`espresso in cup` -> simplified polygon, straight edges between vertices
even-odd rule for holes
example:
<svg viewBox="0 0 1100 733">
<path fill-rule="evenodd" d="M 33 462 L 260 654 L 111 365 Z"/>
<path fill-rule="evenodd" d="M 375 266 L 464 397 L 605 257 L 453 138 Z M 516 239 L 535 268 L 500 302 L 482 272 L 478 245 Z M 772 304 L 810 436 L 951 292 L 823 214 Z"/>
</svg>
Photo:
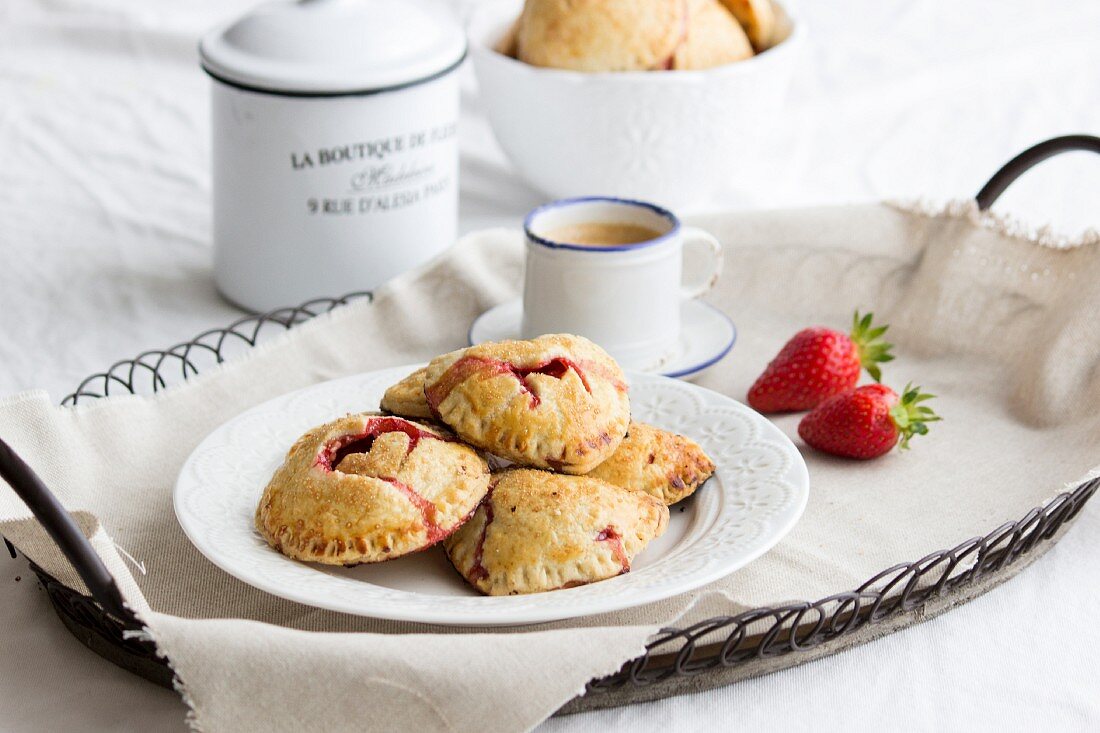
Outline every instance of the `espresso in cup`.
<svg viewBox="0 0 1100 733">
<path fill-rule="evenodd" d="M 644 226 L 627 222 L 584 222 L 564 226 L 547 231 L 546 237 L 553 241 L 591 247 L 612 247 L 648 241 L 660 237 L 662 232 Z"/>
<path fill-rule="evenodd" d="M 644 202 L 605 197 L 588 197 L 554 202 L 532 211 L 525 221 L 527 251 L 521 331 L 524 338 L 563 332 L 578 334 L 597 342 L 628 369 L 655 370 L 674 356 L 680 347 L 681 304 L 710 290 L 722 268 L 722 249 L 714 237 L 700 230 L 682 226 L 676 216 L 664 208 Z M 682 280 L 684 249 L 696 250 L 710 262 L 703 275 L 689 283 Z"/>
</svg>

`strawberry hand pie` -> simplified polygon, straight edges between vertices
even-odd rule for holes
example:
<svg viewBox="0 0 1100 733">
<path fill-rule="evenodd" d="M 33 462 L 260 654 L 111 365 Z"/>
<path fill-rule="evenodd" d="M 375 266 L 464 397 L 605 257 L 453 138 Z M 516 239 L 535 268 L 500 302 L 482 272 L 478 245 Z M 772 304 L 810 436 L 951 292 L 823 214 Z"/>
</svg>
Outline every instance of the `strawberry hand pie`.
<svg viewBox="0 0 1100 733">
<path fill-rule="evenodd" d="M 586 474 L 614 453 L 626 433 L 630 415 L 627 383 L 619 366 L 606 352 L 585 338 L 569 335 L 550 335 L 527 341 L 511 341 L 483 344 L 436 358 L 428 365 L 424 390 L 430 410 L 464 441 L 518 464 L 573 474 Z"/>
<path fill-rule="evenodd" d="M 449 433 L 397 417 L 368 413 L 344 417 L 311 430 L 296 441 L 263 493 L 255 517 L 256 526 L 268 544 L 292 559 L 337 565 L 379 562 L 430 547 L 450 535 L 469 517 L 488 491 L 490 476 L 486 461 L 473 449 L 455 441 Z"/>
<path fill-rule="evenodd" d="M 495 475 L 493 489 L 471 519 L 443 543 L 449 558 L 460 574 L 473 586 L 487 595 L 508 595 L 534 593 L 578 586 L 611 578 L 629 571 L 634 558 L 655 538 L 663 533 L 670 519 L 667 507 L 659 500 L 644 493 L 628 491 L 596 479 L 515 468 Z"/>
<path fill-rule="evenodd" d="M 383 411 L 407 418 L 433 420 L 434 416 L 431 411 L 424 395 L 424 385 L 427 368 L 420 368 L 386 390 L 380 403 L 380 407 Z"/>
<path fill-rule="evenodd" d="M 631 424 L 626 437 L 614 454 L 587 475 L 633 491 L 640 491 L 658 498 L 668 506 L 689 497 L 714 473 L 715 465 L 698 444 L 689 438 L 636 422 Z"/>
</svg>

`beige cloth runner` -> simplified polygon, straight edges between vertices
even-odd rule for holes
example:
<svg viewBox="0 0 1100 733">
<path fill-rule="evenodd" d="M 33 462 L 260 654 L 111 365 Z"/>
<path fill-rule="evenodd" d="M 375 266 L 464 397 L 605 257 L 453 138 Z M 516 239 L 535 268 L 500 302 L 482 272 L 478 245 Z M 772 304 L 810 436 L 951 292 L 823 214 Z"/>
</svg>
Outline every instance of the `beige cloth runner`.
<svg viewBox="0 0 1100 733">
<path fill-rule="evenodd" d="M 939 395 L 936 406 L 945 419 L 910 452 L 863 464 L 806 453 L 813 483 L 807 514 L 791 535 L 766 557 L 702 591 L 635 610 L 577 621 L 498 631 L 457 630 L 352 617 L 305 607 L 263 594 L 221 572 L 191 547 L 174 520 L 170 493 L 181 462 L 210 430 L 249 406 L 283 392 L 350 373 L 420 360 L 462 345 L 473 317 L 518 292 L 523 248 L 515 232 L 497 231 L 469 236 L 440 260 L 383 288 L 372 303 L 360 302 L 323 316 L 253 350 L 247 356 L 157 396 L 112 398 L 62 410 L 46 393 L 26 393 L 0 401 L 0 432 L 79 517 L 180 678 L 197 729 L 209 731 L 354 730 L 461 730 L 508 731 L 528 729 L 583 689 L 584 683 L 635 656 L 660 625 L 852 589 L 878 571 L 989 531 L 1085 477 L 1100 463 L 1100 242 L 1093 231 L 1071 246 L 1053 247 L 961 205 L 935 216 L 874 205 L 784 212 L 715 215 L 695 222 L 713 231 L 726 245 L 727 271 L 710 300 L 735 318 L 741 338 L 731 355 L 700 380 L 703 385 L 739 398 L 782 342 L 805 324 L 846 325 L 854 308 L 871 309 L 891 324 L 899 360 L 887 366 L 887 382 L 899 388 L 911 379 Z M 17 497 L 0 489 L 0 532 L 61 580 L 80 586 Z M 775 421 L 794 437 L 797 416 Z M 144 574 L 115 550 L 115 544 L 142 564 Z"/>
</svg>

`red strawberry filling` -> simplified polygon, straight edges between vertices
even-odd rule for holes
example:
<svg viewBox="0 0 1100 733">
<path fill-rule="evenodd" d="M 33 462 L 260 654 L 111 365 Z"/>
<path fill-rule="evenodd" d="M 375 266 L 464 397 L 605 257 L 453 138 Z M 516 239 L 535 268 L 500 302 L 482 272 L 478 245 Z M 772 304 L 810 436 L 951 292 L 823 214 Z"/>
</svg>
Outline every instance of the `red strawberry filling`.
<svg viewBox="0 0 1100 733">
<path fill-rule="evenodd" d="M 411 454 L 422 439 L 445 440 L 451 439 L 427 431 L 403 419 L 391 417 L 369 418 L 365 429 L 361 433 L 342 436 L 328 442 L 317 455 L 315 464 L 327 472 L 338 471 L 341 463 L 346 457 L 352 454 L 369 452 L 378 436 L 388 433 L 399 432 L 409 437 L 406 455 Z M 420 513 L 428 536 L 426 546 L 438 542 L 452 532 L 438 526 L 436 506 L 408 485 L 392 477 L 376 477 L 401 492 Z"/>
<path fill-rule="evenodd" d="M 530 389 L 526 381 L 527 377 L 533 374 L 543 374 L 560 380 L 570 370 L 577 374 L 586 390 L 591 394 L 591 388 L 585 373 L 577 363 L 564 357 L 558 357 L 530 367 L 520 367 L 505 361 L 474 356 L 467 356 L 458 360 L 447 369 L 439 380 L 424 390 L 429 406 L 436 413 L 439 406 L 457 386 L 471 377 L 478 376 L 489 378 L 501 375 L 510 375 L 516 378 L 522 391 L 528 395 L 531 409 L 537 408 L 541 401 L 539 396 Z"/>
<path fill-rule="evenodd" d="M 489 577 L 489 572 L 483 564 L 484 556 L 484 548 L 489 528 L 494 519 L 494 509 L 492 501 L 492 492 L 495 487 L 495 483 L 491 488 L 483 503 L 486 514 L 485 522 L 483 526 L 475 549 L 473 561 L 468 575 L 468 579 L 472 584 Z M 595 542 L 607 542 L 615 559 L 620 563 L 621 569 L 620 574 L 630 572 L 630 562 L 621 541 L 622 537 L 611 525 L 597 533 Z M 569 582 L 559 588 L 571 588 L 587 584 L 590 581 L 580 580 Z"/>
<path fill-rule="evenodd" d="M 486 519 L 475 549 L 473 564 L 469 574 L 469 580 L 473 583 L 488 578 L 489 574 L 488 570 L 484 567 L 483 562 L 484 545 L 489 527 L 494 518 L 493 505 L 491 501 L 491 493 L 492 489 L 490 489 L 490 496 L 487 496 L 484 504 L 486 511 Z"/>
<path fill-rule="evenodd" d="M 596 534 L 595 542 L 607 542 L 615 558 L 621 565 L 621 573 L 626 573 L 630 571 L 630 561 L 621 543 L 622 536 L 610 526 Z"/>
<path fill-rule="evenodd" d="M 448 438 L 426 431 L 403 419 L 390 417 L 369 418 L 365 430 L 358 434 L 349 434 L 329 441 L 318 454 L 315 463 L 328 473 L 337 468 L 345 457 L 354 453 L 366 453 L 370 451 L 376 438 L 384 433 L 401 432 L 408 436 L 409 440 L 406 455 L 411 454 L 421 439 L 450 440 Z"/>
<path fill-rule="evenodd" d="M 427 544 L 433 544 L 445 538 L 450 533 L 438 525 L 435 505 L 406 484 L 393 478 L 381 476 L 380 480 L 385 481 L 405 495 L 408 500 L 420 511 L 427 536 Z"/>
</svg>

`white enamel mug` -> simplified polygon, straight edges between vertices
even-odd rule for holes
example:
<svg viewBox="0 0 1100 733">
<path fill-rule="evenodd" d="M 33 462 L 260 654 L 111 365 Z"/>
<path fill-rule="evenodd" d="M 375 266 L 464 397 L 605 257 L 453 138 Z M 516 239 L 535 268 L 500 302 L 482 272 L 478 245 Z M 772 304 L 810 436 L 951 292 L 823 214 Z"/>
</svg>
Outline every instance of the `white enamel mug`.
<svg viewBox="0 0 1100 733">
<path fill-rule="evenodd" d="M 214 275 L 219 290 L 234 303 L 259 312 L 312 299 L 370 289 L 438 255 L 454 243 L 457 228 L 459 157 L 457 131 L 460 95 L 459 69 L 467 47 L 462 28 L 438 0 L 274 0 L 207 34 L 200 44 L 201 65 L 211 77 Z"/>
<path fill-rule="evenodd" d="M 657 369 L 674 354 L 679 345 L 682 303 L 709 292 L 721 273 L 723 260 L 721 245 L 713 236 L 697 228 L 682 226 L 678 218 L 668 210 L 646 202 L 610 197 L 584 197 L 555 201 L 533 210 L 524 223 L 527 251 L 521 332 L 525 339 L 548 333 L 573 333 L 587 337 L 603 347 L 624 366 L 634 369 Z M 622 245 L 581 245 L 553 240 L 551 232 L 586 223 L 625 224 L 644 227 L 657 233 L 653 239 Z M 688 249 L 700 249 L 707 259 L 702 276 L 692 282 L 683 282 L 683 259 Z"/>
</svg>

